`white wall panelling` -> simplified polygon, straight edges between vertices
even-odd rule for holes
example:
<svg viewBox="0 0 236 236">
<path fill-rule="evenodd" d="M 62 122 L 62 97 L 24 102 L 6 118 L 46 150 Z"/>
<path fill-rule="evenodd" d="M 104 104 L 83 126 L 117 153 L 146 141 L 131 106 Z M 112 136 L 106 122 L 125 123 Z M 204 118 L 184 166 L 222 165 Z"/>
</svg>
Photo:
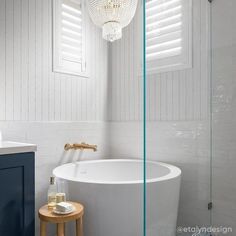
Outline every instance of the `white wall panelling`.
<svg viewBox="0 0 236 236">
<path fill-rule="evenodd" d="M 169 121 L 202 120 L 207 119 L 208 113 L 208 106 L 209 102 L 208 97 L 208 51 L 209 31 L 207 21 L 207 1 L 203 0 L 193 0 L 193 68 L 189 69 L 156 74 L 147 76 L 147 114 L 148 120 Z M 142 101 L 142 95 L 141 56 L 142 51 L 140 38 L 142 38 L 140 20 L 140 14 L 137 14 L 134 21 L 124 31 L 124 35 L 121 41 L 118 41 L 112 44 L 112 81 L 111 106 L 112 110 L 109 119 L 115 121 L 129 121 L 141 119 L 141 113 L 140 108 Z"/>
<path fill-rule="evenodd" d="M 107 68 L 108 47 L 106 42 L 102 39 L 100 30 L 93 25 L 90 21 L 88 22 L 89 32 L 88 42 L 89 46 L 88 59 L 91 70 L 89 79 L 55 73 L 52 72 L 52 5 L 51 1 L 45 0 L 40 1 L 32 0 L 0 0 L 0 25 L 1 29 L 0 42 L 1 55 L 0 100 L 0 120 L 35 121 L 92 120 L 102 120 L 106 119 Z"/>
</svg>

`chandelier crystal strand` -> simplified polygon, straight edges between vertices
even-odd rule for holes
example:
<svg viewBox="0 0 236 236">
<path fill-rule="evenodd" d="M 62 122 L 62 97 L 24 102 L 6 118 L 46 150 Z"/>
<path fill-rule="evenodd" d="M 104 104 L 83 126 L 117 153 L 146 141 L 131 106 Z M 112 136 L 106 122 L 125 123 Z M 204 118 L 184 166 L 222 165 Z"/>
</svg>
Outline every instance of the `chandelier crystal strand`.
<svg viewBox="0 0 236 236">
<path fill-rule="evenodd" d="M 103 38 L 108 41 L 112 42 L 121 38 L 122 36 L 122 29 L 128 25 L 134 17 L 137 6 L 138 0 L 88 0 L 87 4 L 89 13 L 92 20 L 94 24 L 102 28 L 103 32 Z"/>
</svg>

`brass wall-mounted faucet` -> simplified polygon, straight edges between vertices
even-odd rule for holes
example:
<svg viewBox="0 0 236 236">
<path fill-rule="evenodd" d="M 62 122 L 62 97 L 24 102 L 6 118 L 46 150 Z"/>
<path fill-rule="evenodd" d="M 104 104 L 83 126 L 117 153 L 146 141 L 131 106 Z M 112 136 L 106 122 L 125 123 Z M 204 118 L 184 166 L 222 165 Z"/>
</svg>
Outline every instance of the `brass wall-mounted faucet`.
<svg viewBox="0 0 236 236">
<path fill-rule="evenodd" d="M 94 152 L 97 151 L 97 145 L 91 145 L 84 142 L 80 143 L 68 144 L 70 143 L 65 144 L 64 149 L 67 151 L 71 149 L 77 150 L 78 149 L 82 150 L 87 149 L 92 149 Z"/>
</svg>

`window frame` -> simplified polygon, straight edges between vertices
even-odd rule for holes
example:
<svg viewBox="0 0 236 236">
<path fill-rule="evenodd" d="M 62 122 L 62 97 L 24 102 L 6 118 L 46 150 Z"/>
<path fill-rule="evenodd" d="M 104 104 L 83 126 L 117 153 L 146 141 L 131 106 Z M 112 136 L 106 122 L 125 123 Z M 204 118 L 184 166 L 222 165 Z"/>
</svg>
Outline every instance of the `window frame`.
<svg viewBox="0 0 236 236">
<path fill-rule="evenodd" d="M 53 20 L 52 21 L 52 28 L 53 33 L 52 40 L 52 48 L 53 52 L 52 63 L 52 68 L 53 72 L 72 75 L 81 77 L 85 77 L 88 78 L 89 76 L 88 57 L 88 44 L 86 39 L 88 38 L 88 30 L 87 23 L 88 21 L 86 11 L 85 1 L 81 0 L 53 0 L 52 9 Z M 62 13 L 61 7 L 63 2 L 67 1 L 76 4 L 80 4 L 81 6 L 82 20 L 82 25 L 81 23 L 82 29 L 82 62 L 80 63 L 66 61 L 62 59 L 61 58 L 60 42 L 61 38 L 61 11 Z"/>
<path fill-rule="evenodd" d="M 182 43 L 182 51 L 180 55 L 172 57 L 168 57 L 157 60 L 155 59 L 150 61 L 146 60 L 147 75 L 148 74 L 157 74 L 165 72 L 169 72 L 187 69 L 192 68 L 192 58 L 193 54 L 192 41 L 192 35 L 193 27 L 192 25 L 193 17 L 192 0 L 182 0 L 183 4 L 183 17 L 182 32 L 183 30 Z M 159 65 L 156 64 L 158 63 Z"/>
</svg>

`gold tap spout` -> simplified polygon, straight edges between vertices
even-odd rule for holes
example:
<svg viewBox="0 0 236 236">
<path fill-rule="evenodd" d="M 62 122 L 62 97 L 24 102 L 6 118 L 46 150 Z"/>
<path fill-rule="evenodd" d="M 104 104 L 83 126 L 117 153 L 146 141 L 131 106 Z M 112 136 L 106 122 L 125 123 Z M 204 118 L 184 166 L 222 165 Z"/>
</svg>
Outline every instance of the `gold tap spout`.
<svg viewBox="0 0 236 236">
<path fill-rule="evenodd" d="M 78 149 L 82 150 L 87 149 L 92 149 L 94 152 L 97 151 L 97 145 L 92 145 L 82 142 L 83 143 L 79 143 L 69 144 L 70 143 L 65 144 L 64 149 L 67 151 L 71 149 L 77 150 Z"/>
</svg>

